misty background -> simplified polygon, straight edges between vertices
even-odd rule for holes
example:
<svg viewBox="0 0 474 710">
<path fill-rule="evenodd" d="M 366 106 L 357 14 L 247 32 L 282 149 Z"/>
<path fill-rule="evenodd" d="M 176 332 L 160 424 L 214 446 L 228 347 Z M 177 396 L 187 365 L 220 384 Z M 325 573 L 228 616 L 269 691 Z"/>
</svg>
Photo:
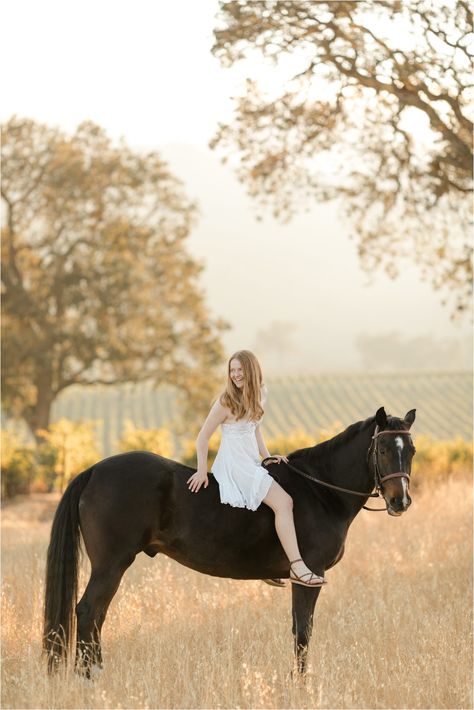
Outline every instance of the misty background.
<svg viewBox="0 0 474 710">
<path fill-rule="evenodd" d="M 395 281 L 380 271 L 371 275 L 361 270 L 355 245 L 350 236 L 350 228 L 341 218 L 336 205 L 315 205 L 304 214 L 296 216 L 289 224 L 280 224 L 269 213 L 259 220 L 257 208 L 227 165 L 223 165 L 212 150 L 174 144 L 160 148 L 176 175 L 185 182 L 190 196 L 199 202 L 200 218 L 189 239 L 190 250 L 206 264 L 202 278 L 212 312 L 229 320 L 233 328 L 223 336 L 229 353 L 243 347 L 254 349 L 262 358 L 266 371 L 270 374 L 315 372 L 341 370 L 470 369 L 472 361 L 472 337 L 469 319 L 453 321 L 447 308 L 442 306 L 440 293 L 423 281 L 416 266 L 407 261 Z"/>
<path fill-rule="evenodd" d="M 470 369 L 472 356 L 472 329 L 468 316 L 453 322 L 449 308 L 442 305 L 443 294 L 424 282 L 416 265 L 407 261 L 394 281 L 379 270 L 371 276 L 361 270 L 355 245 L 337 204 L 315 204 L 287 224 L 278 223 L 268 211 L 259 222 L 256 207 L 228 164 L 224 165 L 208 145 L 219 122 L 231 117 L 231 96 L 237 94 L 250 70 L 249 61 L 224 70 L 210 52 L 218 2 L 212 0 L 148 3 L 111 2 L 71 4 L 48 0 L 39 4 L 23 0 L 5 5 L 4 17 L 9 30 L 3 37 L 4 50 L 15 71 L 6 72 L 2 84 L 2 121 L 14 113 L 72 130 L 84 119 L 96 120 L 113 138 L 123 137 L 133 149 L 156 149 L 169 163 L 170 170 L 184 182 L 186 193 L 199 204 L 199 218 L 188 239 L 188 248 L 204 265 L 201 282 L 210 312 L 226 320 L 232 328 L 222 336 L 228 353 L 240 348 L 255 349 L 268 373 L 369 369 Z M 251 66 L 252 74 L 278 82 L 279 74 L 271 64 L 261 60 Z M 22 44 L 16 40 L 21 26 Z"/>
</svg>

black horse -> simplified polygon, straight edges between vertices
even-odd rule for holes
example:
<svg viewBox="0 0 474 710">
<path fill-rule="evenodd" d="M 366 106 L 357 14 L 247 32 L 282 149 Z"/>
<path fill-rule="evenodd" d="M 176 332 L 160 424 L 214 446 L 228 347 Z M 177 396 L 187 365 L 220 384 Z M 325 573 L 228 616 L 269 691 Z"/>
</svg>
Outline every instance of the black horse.
<svg viewBox="0 0 474 710">
<path fill-rule="evenodd" d="M 97 463 L 76 477 L 69 485 L 60 502 L 53 522 L 47 561 L 44 628 L 44 645 L 50 673 L 66 657 L 70 648 L 75 612 L 77 620 L 76 670 L 89 676 L 93 666 L 102 667 L 100 634 L 107 610 L 125 572 L 140 551 L 152 556 L 163 553 L 190 568 L 209 575 L 238 579 L 289 578 L 289 564 L 275 531 L 273 511 L 264 504 L 255 512 L 220 504 L 218 483 L 211 476 L 209 486 L 196 494 L 190 493 L 186 482 L 192 470 L 187 466 L 148 452 L 134 451 L 113 456 Z M 375 486 L 383 494 L 389 515 L 400 515 L 410 504 L 408 485 L 414 448 L 409 429 L 415 418 L 415 410 L 408 411 L 404 419 L 388 416 L 381 407 L 374 416 L 351 425 L 344 431 L 326 442 L 290 453 L 289 463 L 269 464 L 268 469 L 293 499 L 296 530 L 302 556 L 311 569 L 321 576 L 341 559 L 348 528 Z M 298 671 L 304 672 L 315 604 L 321 589 L 292 584 L 293 631 Z M 81 532 L 91 564 L 91 575 L 83 596 L 76 607 L 78 562 Z M 331 484 L 335 488 L 322 485 L 313 479 Z"/>
</svg>

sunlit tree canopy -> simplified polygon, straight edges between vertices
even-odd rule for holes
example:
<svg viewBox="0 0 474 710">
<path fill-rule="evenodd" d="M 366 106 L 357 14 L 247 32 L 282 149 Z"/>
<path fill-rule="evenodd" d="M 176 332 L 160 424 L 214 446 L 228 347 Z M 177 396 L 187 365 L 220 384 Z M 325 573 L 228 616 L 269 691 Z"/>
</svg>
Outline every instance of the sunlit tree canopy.
<svg viewBox="0 0 474 710">
<path fill-rule="evenodd" d="M 454 313 L 466 309 L 472 294 L 471 204 L 473 103 L 472 62 L 473 33 L 471 5 L 461 0 L 407 0 L 380 2 L 237 0 L 220 3 L 213 52 L 227 67 L 247 57 L 250 71 L 258 65 L 258 55 L 276 63 L 282 80 L 269 87 L 261 86 L 254 76 L 248 79 L 245 94 L 237 99 L 233 123 L 220 125 L 211 145 L 235 161 L 240 179 L 247 184 L 249 193 L 266 205 L 271 205 L 276 216 L 285 219 L 315 202 L 339 198 L 341 210 L 350 220 L 364 267 L 369 270 L 380 265 L 395 277 L 405 257 L 416 262 L 435 288 L 450 291 Z"/>
<path fill-rule="evenodd" d="M 31 120 L 14 117 L 2 127 L 2 209 L 4 221 L 2 230 L 3 400 L 5 409 L 25 418 L 33 432 L 48 425 L 52 401 L 63 390 L 70 385 L 151 380 L 176 384 L 193 404 L 185 410 L 193 413 L 212 379 L 210 374 L 223 357 L 219 334 L 224 324 L 210 319 L 199 282 L 202 266 L 188 253 L 186 239 L 195 219 L 196 209 L 185 194 L 182 186 L 156 152 L 136 153 L 122 141 L 116 146 L 99 126 L 85 121 L 72 136 Z"/>
</svg>

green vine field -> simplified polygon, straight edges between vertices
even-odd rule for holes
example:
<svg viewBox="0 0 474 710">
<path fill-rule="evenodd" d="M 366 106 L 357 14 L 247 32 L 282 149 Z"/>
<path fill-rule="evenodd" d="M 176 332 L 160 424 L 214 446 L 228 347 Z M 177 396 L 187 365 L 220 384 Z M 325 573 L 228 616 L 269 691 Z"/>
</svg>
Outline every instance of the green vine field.
<svg viewBox="0 0 474 710">
<path fill-rule="evenodd" d="M 388 413 L 403 416 L 409 409 L 417 408 L 417 416 L 414 428 L 415 434 L 428 435 L 437 440 L 447 440 L 459 437 L 469 440 L 472 435 L 472 372 L 429 372 L 325 374 L 285 376 L 266 379 L 269 392 L 264 421 L 264 433 L 269 439 L 299 429 L 310 433 L 327 428 L 341 430 L 353 422 L 367 418 L 383 405 Z M 97 432 L 104 456 L 116 451 L 116 443 L 122 434 L 128 419 L 137 428 L 156 428 L 165 427 L 175 432 L 178 413 L 175 394 L 169 386 L 154 390 L 150 384 L 141 384 L 116 387 L 94 386 L 83 388 L 71 388 L 65 391 L 54 404 L 52 422 L 62 417 L 75 421 L 81 419 L 96 420 Z"/>
</svg>

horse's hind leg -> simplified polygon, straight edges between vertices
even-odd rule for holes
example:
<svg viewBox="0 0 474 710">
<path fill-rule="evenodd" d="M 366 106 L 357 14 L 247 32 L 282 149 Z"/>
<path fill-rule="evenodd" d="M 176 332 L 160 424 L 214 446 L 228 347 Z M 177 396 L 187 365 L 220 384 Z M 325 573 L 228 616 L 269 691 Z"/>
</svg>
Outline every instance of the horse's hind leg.
<svg viewBox="0 0 474 710">
<path fill-rule="evenodd" d="M 76 671 L 90 678 L 92 666 L 102 667 L 102 659 L 100 633 L 110 603 L 118 588 L 124 572 L 133 561 L 134 557 L 126 562 L 92 569 L 91 576 L 84 593 L 76 608 L 77 624 Z"/>
</svg>

